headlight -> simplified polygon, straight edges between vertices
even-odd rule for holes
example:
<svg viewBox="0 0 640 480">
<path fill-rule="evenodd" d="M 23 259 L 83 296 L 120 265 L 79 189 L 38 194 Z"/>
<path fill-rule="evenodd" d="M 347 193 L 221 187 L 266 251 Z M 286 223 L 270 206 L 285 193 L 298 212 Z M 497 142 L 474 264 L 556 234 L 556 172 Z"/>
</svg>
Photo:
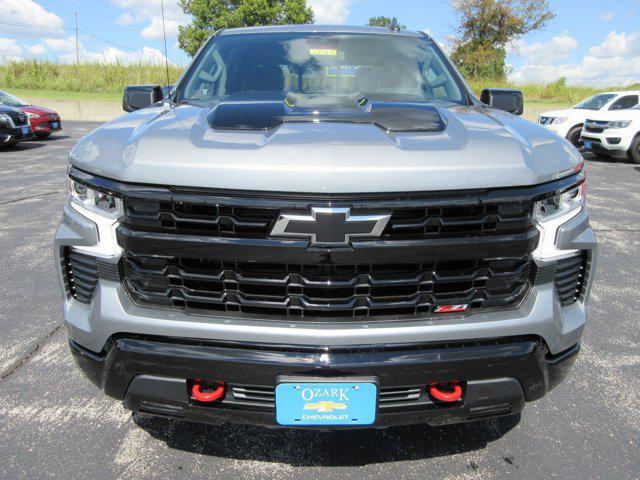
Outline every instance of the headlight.
<svg viewBox="0 0 640 480">
<path fill-rule="evenodd" d="M 611 129 L 615 129 L 624 128 L 628 127 L 631 123 L 631 120 L 622 120 L 618 121 L 612 121 L 608 122 L 606 128 Z"/>
<path fill-rule="evenodd" d="M 13 127 L 13 123 L 12 119 L 8 115 L 0 113 L 0 125 L 5 125 L 11 127 Z"/>
<path fill-rule="evenodd" d="M 559 124 L 564 122 L 568 120 L 568 118 L 566 117 L 554 117 L 551 122 L 553 124 Z"/>
<path fill-rule="evenodd" d="M 97 190 L 75 180 L 69 178 L 68 188 L 70 201 L 90 211 L 117 219 L 123 215 L 123 206 L 122 199 L 114 195 Z"/>
<path fill-rule="evenodd" d="M 35 113 L 27 113 L 27 114 L 30 119 L 33 118 L 40 118 L 40 115 Z"/>
<path fill-rule="evenodd" d="M 578 215 L 585 203 L 586 193 L 586 181 L 583 180 L 579 185 L 574 186 L 563 192 L 538 202 L 536 202 L 534 209 L 534 215 L 540 235 L 538 245 L 533 254 L 534 258 L 544 261 L 549 261 L 554 260 L 575 254 L 578 250 L 561 250 L 556 244 L 558 229 L 563 225 Z"/>
<path fill-rule="evenodd" d="M 586 190 L 586 182 L 583 183 L 564 192 L 536 203 L 534 210 L 534 218 L 539 222 L 544 222 L 565 214 L 574 210 L 581 208 L 585 204 Z"/>
</svg>

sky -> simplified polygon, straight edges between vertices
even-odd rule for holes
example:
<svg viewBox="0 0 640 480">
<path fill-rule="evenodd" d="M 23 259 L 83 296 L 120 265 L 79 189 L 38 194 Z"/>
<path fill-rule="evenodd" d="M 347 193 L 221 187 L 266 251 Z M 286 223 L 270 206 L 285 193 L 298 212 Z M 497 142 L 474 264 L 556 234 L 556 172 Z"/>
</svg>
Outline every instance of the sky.
<svg viewBox="0 0 640 480">
<path fill-rule="evenodd" d="M 19 58 L 40 58 L 63 62 L 75 62 L 75 20 L 77 11 L 80 61 L 135 63 L 164 63 L 160 0 L 0 0 L 0 63 Z M 564 76 L 572 84 L 601 86 L 626 85 L 640 82 L 640 0 L 550 0 L 550 9 L 556 16 L 544 29 L 528 34 L 509 45 L 507 61 L 510 68 L 510 78 L 516 82 L 550 82 Z M 456 18 L 448 0 L 306 0 L 314 12 L 316 23 L 364 25 L 372 15 L 394 16 L 409 29 L 426 31 L 447 49 L 454 31 Z M 182 67 L 188 65 L 190 58 L 178 48 L 177 35 L 179 25 L 189 23 L 189 17 L 182 12 L 176 0 L 164 0 L 168 60 Z"/>
</svg>

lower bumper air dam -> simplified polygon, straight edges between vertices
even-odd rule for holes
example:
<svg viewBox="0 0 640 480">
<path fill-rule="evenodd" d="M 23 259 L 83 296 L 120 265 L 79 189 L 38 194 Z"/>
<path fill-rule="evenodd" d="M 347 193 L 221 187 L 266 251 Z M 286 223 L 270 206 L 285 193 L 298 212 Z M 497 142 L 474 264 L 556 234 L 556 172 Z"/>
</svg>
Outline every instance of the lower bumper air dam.
<svg viewBox="0 0 640 480">
<path fill-rule="evenodd" d="M 450 345 L 394 345 L 363 347 L 317 348 L 294 346 L 239 344 L 219 344 L 170 340 L 162 338 L 117 338 L 104 353 L 96 354 L 71 341 L 70 346 L 78 365 L 90 380 L 109 395 L 124 402 L 126 408 L 143 413 L 208 423 L 234 422 L 276 426 L 274 389 L 279 375 L 325 377 L 374 376 L 380 385 L 377 419 L 373 427 L 427 423 L 433 425 L 455 423 L 516 413 L 522 409 L 525 402 L 541 398 L 565 377 L 579 350 L 579 343 L 559 355 L 550 356 L 540 339 L 507 339 L 491 343 L 480 342 Z M 197 401 L 202 390 L 217 397 L 211 402 Z"/>
</svg>

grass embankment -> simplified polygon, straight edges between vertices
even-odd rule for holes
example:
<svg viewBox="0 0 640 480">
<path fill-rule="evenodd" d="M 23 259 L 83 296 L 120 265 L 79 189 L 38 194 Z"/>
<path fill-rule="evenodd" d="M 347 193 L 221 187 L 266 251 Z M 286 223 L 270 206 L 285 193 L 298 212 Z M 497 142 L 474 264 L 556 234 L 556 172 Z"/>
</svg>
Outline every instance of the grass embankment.
<svg viewBox="0 0 640 480">
<path fill-rule="evenodd" d="M 27 60 L 0 65 L 0 89 L 6 89 L 19 96 L 34 98 L 47 98 L 59 100 L 77 100 L 120 101 L 124 86 L 136 84 L 167 84 L 167 77 L 165 67 L 161 65 L 153 66 L 138 64 L 131 65 L 113 64 L 85 63 L 78 66 L 59 64 L 37 60 Z M 476 94 L 480 94 L 483 88 L 517 88 L 523 91 L 525 103 L 568 105 L 574 104 L 598 92 L 606 90 L 640 89 L 640 84 L 624 87 L 595 88 L 567 85 L 563 78 L 548 84 L 533 84 L 515 85 L 508 82 L 489 80 L 474 80 L 469 83 Z M 182 72 L 182 67 L 169 66 L 169 82 L 174 82 Z"/>
<path fill-rule="evenodd" d="M 640 89 L 640 83 L 625 87 L 615 86 L 604 88 L 596 88 L 592 87 L 568 85 L 564 79 L 560 79 L 556 81 L 546 84 L 515 84 L 503 81 L 487 80 L 477 80 L 468 82 L 478 97 L 484 88 L 514 88 L 522 91 L 525 99 L 525 106 L 528 102 L 537 103 L 562 104 L 573 105 L 590 96 L 603 91 Z"/>
<path fill-rule="evenodd" d="M 6 89 L 19 96 L 65 100 L 82 100 L 121 101 L 124 86 L 138 84 L 167 84 L 166 68 L 162 65 L 152 66 L 140 64 L 127 65 L 115 64 L 83 63 L 78 66 L 61 64 L 36 60 L 14 61 L 0 66 L 0 89 Z M 179 67 L 169 66 L 169 82 L 176 81 L 183 69 Z"/>
</svg>

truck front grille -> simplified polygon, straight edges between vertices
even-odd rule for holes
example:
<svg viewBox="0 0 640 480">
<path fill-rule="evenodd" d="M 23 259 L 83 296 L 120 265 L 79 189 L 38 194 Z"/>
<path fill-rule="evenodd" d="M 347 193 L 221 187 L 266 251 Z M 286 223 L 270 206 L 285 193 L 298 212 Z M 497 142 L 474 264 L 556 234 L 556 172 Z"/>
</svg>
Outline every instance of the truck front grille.
<svg viewBox="0 0 640 480">
<path fill-rule="evenodd" d="M 267 239 L 283 208 L 275 206 L 269 208 L 254 206 L 241 206 L 220 204 L 206 198 L 192 198 L 153 201 L 148 199 L 127 199 L 125 223 L 132 229 L 140 231 L 184 235 L 200 235 L 210 237 L 243 238 L 254 238 Z M 439 206 L 419 205 L 392 209 L 392 215 L 380 238 L 387 240 L 398 240 L 461 236 L 488 236 L 521 232 L 531 226 L 532 203 L 527 202 Z M 308 214 L 308 210 L 286 208 L 287 213 Z M 353 215 L 360 214 L 359 209 L 353 208 Z"/>
<path fill-rule="evenodd" d="M 605 129 L 607 125 L 608 122 L 604 121 L 599 121 L 587 120 L 584 125 L 584 130 L 587 132 L 598 133 L 602 133 Z"/>
<path fill-rule="evenodd" d="M 349 265 L 320 264 L 308 265 L 231 261 L 196 258 L 147 256 L 126 254 L 123 259 L 126 286 L 134 300 L 143 303 L 166 306 L 194 311 L 239 312 L 263 316 L 300 317 L 310 319 L 327 317 L 356 318 L 404 315 L 431 314 L 438 305 L 465 304 L 471 310 L 512 305 L 526 293 L 529 283 L 531 261 L 529 257 L 458 261 L 436 261 L 417 263 Z"/>
<path fill-rule="evenodd" d="M 16 126 L 23 126 L 28 124 L 28 117 L 26 113 L 22 112 L 12 111 L 7 111 L 9 112 L 5 112 L 13 121 Z"/>
</svg>

